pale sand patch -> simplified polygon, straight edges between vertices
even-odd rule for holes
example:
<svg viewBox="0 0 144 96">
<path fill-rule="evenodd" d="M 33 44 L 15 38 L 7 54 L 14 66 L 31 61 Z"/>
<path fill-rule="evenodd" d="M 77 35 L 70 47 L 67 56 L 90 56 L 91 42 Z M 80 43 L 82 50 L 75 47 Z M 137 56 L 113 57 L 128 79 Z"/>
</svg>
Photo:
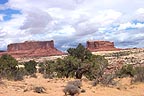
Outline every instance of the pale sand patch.
<svg viewBox="0 0 144 96">
<path fill-rule="evenodd" d="M 63 90 L 66 85 L 68 81 L 75 80 L 71 78 L 67 79 L 63 78 L 65 79 L 44 79 L 40 74 L 36 74 L 38 75 L 38 78 L 26 78 L 22 81 L 15 81 L 17 82 L 11 81 L 3 80 L 4 84 L 1 84 L 0 87 L 0 96 L 64 96 Z M 92 86 L 90 81 L 83 81 L 82 84 L 83 84 L 82 89 L 84 89 L 87 91 L 84 93 L 82 93 L 78 96 L 144 96 L 144 83 L 139 83 L 132 85 L 129 82 L 129 78 L 125 78 L 119 82 L 124 82 L 118 87 L 123 87 L 119 89 L 116 87 L 104 87 L 99 85 L 94 87 Z M 37 86 L 41 86 L 45 88 L 46 88 L 46 93 L 35 93 L 33 90 L 34 86 L 35 88 Z M 25 91 L 27 92 L 24 92 Z"/>
</svg>

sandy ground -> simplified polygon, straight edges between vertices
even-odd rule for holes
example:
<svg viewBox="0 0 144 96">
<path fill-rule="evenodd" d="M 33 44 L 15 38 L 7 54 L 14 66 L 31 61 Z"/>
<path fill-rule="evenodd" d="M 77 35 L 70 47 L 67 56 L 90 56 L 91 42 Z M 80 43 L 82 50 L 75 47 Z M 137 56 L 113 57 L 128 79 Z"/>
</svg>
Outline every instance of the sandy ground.
<svg viewBox="0 0 144 96">
<path fill-rule="evenodd" d="M 66 85 L 68 81 L 72 81 L 74 79 L 44 79 L 39 73 L 38 78 L 26 78 L 22 81 L 15 81 L 17 82 L 12 81 L 2 80 L 3 83 L 0 83 L 0 96 L 64 96 L 63 90 Z M 144 83 L 142 83 L 132 84 L 131 86 L 129 78 L 125 78 L 121 80 L 120 80 L 118 85 L 114 87 L 106 87 L 98 85 L 94 87 L 92 86 L 90 81 L 84 80 L 82 82 L 83 85 L 82 88 L 83 89 L 87 92 L 83 93 L 82 93 L 78 96 L 144 96 Z M 33 89 L 35 87 L 40 87 L 38 86 L 43 87 L 47 90 L 46 91 L 45 93 L 35 93 Z"/>
</svg>

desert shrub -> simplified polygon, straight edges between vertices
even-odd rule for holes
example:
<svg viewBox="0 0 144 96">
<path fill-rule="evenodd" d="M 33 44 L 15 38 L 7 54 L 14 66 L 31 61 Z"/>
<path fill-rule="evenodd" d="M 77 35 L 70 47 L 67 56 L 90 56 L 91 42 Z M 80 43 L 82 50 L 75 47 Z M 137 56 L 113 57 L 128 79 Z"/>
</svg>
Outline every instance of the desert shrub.
<svg viewBox="0 0 144 96">
<path fill-rule="evenodd" d="M 45 70 L 44 74 L 48 74 L 46 75 L 50 77 L 50 78 L 54 76 L 53 74 L 55 71 L 56 65 L 55 61 L 49 60 L 51 61 L 46 61 L 45 64 Z"/>
<path fill-rule="evenodd" d="M 31 74 L 30 77 L 35 78 L 37 78 L 37 76 L 34 72 L 34 74 Z"/>
<path fill-rule="evenodd" d="M 77 88 L 81 88 L 82 87 L 82 83 L 81 80 L 78 79 L 74 81 L 70 81 L 69 80 L 68 85 L 73 85 L 79 87 Z"/>
<path fill-rule="evenodd" d="M 134 82 L 144 82 L 144 67 L 138 66 L 140 67 L 136 67 L 135 69 L 136 73 L 133 79 Z"/>
<path fill-rule="evenodd" d="M 58 58 L 56 61 L 56 65 L 58 66 L 55 66 L 55 72 L 57 73 L 57 77 L 60 78 L 65 77 L 65 70 L 64 72 L 65 66 L 63 65 L 65 65 L 62 59 Z"/>
<path fill-rule="evenodd" d="M 38 63 L 39 68 L 38 71 L 39 73 L 44 74 L 45 72 L 45 68 L 46 70 L 44 62 L 39 62 L 41 63 Z"/>
<path fill-rule="evenodd" d="M 66 87 L 65 87 L 63 91 L 65 94 L 67 96 L 67 93 L 72 96 L 74 96 L 76 93 L 77 95 L 80 94 L 80 88 L 82 87 L 82 83 L 81 80 L 77 79 L 78 80 L 70 81 L 68 82 Z"/>
<path fill-rule="evenodd" d="M 0 59 L 0 76 L 1 74 L 2 78 L 6 78 L 10 80 L 13 80 L 15 76 L 15 75 L 18 70 L 17 66 L 18 64 L 17 60 L 10 55 L 6 54 L 5 54 L 1 56 Z"/>
<path fill-rule="evenodd" d="M 55 61 L 49 60 L 48 60 L 44 62 L 39 64 L 40 69 L 39 67 L 39 72 L 42 73 L 44 78 L 52 78 L 56 76 L 55 74 L 54 76 L 54 72 L 56 72 L 56 65 Z"/>
<path fill-rule="evenodd" d="M 93 79 L 100 78 L 104 73 L 105 68 L 108 66 L 108 62 L 105 58 L 104 56 L 96 55 L 92 55 L 92 53 L 88 50 L 81 44 L 80 44 L 75 48 L 70 48 L 67 50 L 69 54 L 68 56 L 62 59 L 58 58 L 57 60 L 53 61 L 47 61 L 38 65 L 40 65 L 40 69 L 39 71 L 45 75 L 45 77 L 53 76 L 50 74 L 53 74 L 55 72 L 57 77 L 61 78 L 66 77 L 66 78 L 71 77 L 75 77 L 77 79 L 81 79 L 83 75 L 87 77 L 87 78 L 91 80 Z"/>
<path fill-rule="evenodd" d="M 60 76 L 70 77 L 74 77 L 74 75 L 77 79 L 81 79 L 84 74 L 89 80 L 90 78 L 90 80 L 98 78 L 103 75 L 104 71 L 104 69 L 108 66 L 108 62 L 103 56 L 97 55 L 93 55 L 87 56 L 87 60 L 86 58 L 82 60 L 81 58 L 75 57 L 78 55 L 76 54 L 75 54 L 76 56 L 74 57 L 75 56 L 70 56 L 66 57 L 62 60 L 63 59 L 58 59 L 57 62 L 57 70 L 59 70 L 58 75 L 58 76 L 62 75 Z M 74 52 L 72 51 L 74 53 L 70 53 L 73 55 L 75 53 L 77 53 L 77 50 L 80 50 L 78 46 L 76 49 L 70 49 L 75 51 Z M 88 54 L 81 53 L 82 54 L 86 55 Z M 80 55 L 80 53 L 81 51 L 78 51 Z"/>
<path fill-rule="evenodd" d="M 133 77 L 134 76 L 136 72 L 134 66 L 130 64 L 125 64 L 127 65 L 123 65 L 121 69 L 117 72 L 117 75 L 120 77 L 124 77 L 129 76 Z"/>
<path fill-rule="evenodd" d="M 114 74 L 104 74 L 102 77 L 94 79 L 93 84 L 92 82 L 92 86 L 97 86 L 95 85 L 100 84 L 104 86 L 115 85 L 116 85 L 116 81 L 115 83 L 114 78 L 116 78 L 116 75 Z"/>
<path fill-rule="evenodd" d="M 104 74 L 102 77 L 102 79 L 100 81 L 101 84 L 105 86 L 114 85 L 116 85 L 116 81 L 115 83 L 114 78 L 116 78 L 116 74 Z"/>
<path fill-rule="evenodd" d="M 67 50 L 69 54 L 68 56 L 62 59 L 58 58 L 53 65 L 54 65 L 54 72 L 58 73 L 57 74 L 57 77 L 67 77 L 65 78 L 72 77 L 76 77 L 76 79 L 81 79 L 84 74 L 88 79 L 93 79 L 97 78 L 98 75 L 99 77 L 104 73 L 104 69 L 107 67 L 108 63 L 108 61 L 102 56 L 98 55 L 96 56 L 94 55 L 81 44 L 80 44 L 75 48 L 70 48 Z M 52 68 L 48 67 L 46 67 L 50 70 Z M 51 64 L 47 65 L 50 66 L 50 65 Z"/>
<path fill-rule="evenodd" d="M 70 55 L 75 57 L 81 60 L 82 61 L 84 61 L 86 59 L 91 59 L 89 58 L 93 55 L 92 54 L 89 50 L 87 50 L 80 42 L 76 48 L 69 48 L 67 51 Z"/>
<path fill-rule="evenodd" d="M 25 62 L 24 67 L 25 65 L 25 69 L 28 73 L 28 75 L 32 75 L 32 74 L 36 73 L 36 68 L 37 62 L 33 61 L 35 60 L 31 60 L 27 62 Z"/>
<path fill-rule="evenodd" d="M 51 74 L 52 75 L 48 74 L 43 74 L 43 78 L 48 79 L 53 79 L 54 76 Z"/>
<path fill-rule="evenodd" d="M 121 69 L 121 70 L 118 71 L 117 74 L 119 77 L 124 77 L 128 76 L 133 77 L 132 82 L 144 82 L 144 67 L 143 66 L 139 66 L 135 67 L 133 65 L 127 64 L 128 65 L 124 65 Z"/>
<path fill-rule="evenodd" d="M 68 93 L 70 96 L 74 96 L 76 94 L 80 94 L 80 90 L 77 86 L 70 84 L 68 85 L 67 85 L 63 91 L 65 94 L 65 96 L 67 96 Z"/>
<path fill-rule="evenodd" d="M 60 77 L 66 77 L 66 78 L 70 77 L 74 77 L 75 75 L 75 73 L 79 65 L 79 61 L 80 63 L 79 59 L 76 58 L 72 56 L 68 56 L 63 59 L 57 59 L 55 69 L 56 73 L 57 71 L 57 76 Z"/>
<path fill-rule="evenodd" d="M 23 76 L 24 77 L 26 73 L 24 68 L 18 68 L 18 69 L 15 74 L 14 77 L 14 78 L 15 81 L 19 81 L 23 80 Z"/>
<path fill-rule="evenodd" d="M 106 68 L 107 68 L 108 64 L 108 62 L 105 58 L 105 57 L 98 55 L 93 55 L 91 59 L 89 64 L 87 65 L 89 65 L 89 69 L 88 70 L 85 74 L 86 77 L 90 80 L 97 79 L 98 80 L 102 77 L 104 73 Z"/>
<path fill-rule="evenodd" d="M 126 56 L 131 54 L 131 52 L 129 51 L 124 51 L 122 52 L 118 52 L 112 53 L 112 56 L 115 57 L 119 58 L 121 56 Z"/>
</svg>

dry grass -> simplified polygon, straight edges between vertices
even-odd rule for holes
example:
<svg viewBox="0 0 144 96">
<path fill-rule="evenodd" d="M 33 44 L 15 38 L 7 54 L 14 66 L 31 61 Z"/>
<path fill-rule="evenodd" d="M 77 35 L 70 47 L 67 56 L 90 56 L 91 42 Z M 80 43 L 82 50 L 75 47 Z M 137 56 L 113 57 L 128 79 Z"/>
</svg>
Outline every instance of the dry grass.
<svg viewBox="0 0 144 96">
<path fill-rule="evenodd" d="M 64 96 L 63 90 L 66 85 L 69 81 L 73 81 L 74 79 L 71 78 L 67 79 L 63 78 L 65 79 L 44 79 L 41 74 L 37 74 L 38 76 L 38 78 L 26 78 L 22 81 L 16 81 L 18 82 L 3 80 L 4 84 L 5 85 L 0 85 L 0 96 Z M 119 84 L 117 86 L 113 87 L 103 87 L 99 85 L 95 87 L 92 87 L 91 82 L 92 81 L 82 81 L 83 87 L 82 85 L 82 89 L 86 90 L 86 92 L 84 93 L 82 93 L 78 96 L 144 96 L 144 83 L 139 83 L 132 85 L 130 83 L 130 78 L 125 78 L 121 80 L 117 80 L 119 81 Z M 40 86 L 45 88 L 45 92 L 40 94 L 39 93 L 35 93 L 33 89 L 37 86 Z"/>
<path fill-rule="evenodd" d="M 55 78 L 53 79 L 44 79 L 41 74 L 36 74 L 39 76 L 36 78 L 24 78 L 24 80 L 20 81 L 15 81 L 17 82 L 12 81 L 2 80 L 4 84 L 0 84 L 0 96 L 64 96 L 63 90 L 69 81 L 73 81 L 74 79 L 71 78 L 67 79 L 64 78 L 60 79 Z M 119 84 L 114 87 L 106 87 L 98 85 L 96 87 L 92 87 L 92 82 L 87 80 L 83 80 L 82 83 L 83 84 L 82 89 L 84 89 L 86 92 L 80 94 L 79 96 L 144 96 L 144 83 L 139 83 L 131 85 L 130 82 L 130 78 L 125 78 L 117 81 L 119 81 Z M 126 57 L 132 59 L 130 58 L 135 57 L 138 62 L 139 60 L 139 58 L 142 63 L 144 62 L 144 49 L 131 49 L 125 51 L 129 51 L 133 52 L 131 54 L 127 56 L 123 56 L 119 58 L 107 58 L 111 61 L 110 62 L 114 61 L 118 61 L 115 59 L 121 59 L 125 61 L 125 62 L 129 62 L 124 60 L 127 60 L 125 59 Z M 40 94 L 39 93 L 35 93 L 33 89 L 38 86 L 42 86 L 41 87 L 45 88 L 45 92 Z M 110 54 L 114 52 L 100 52 L 96 54 L 100 54 L 98 55 L 106 54 Z M 48 58 L 46 58 L 40 58 L 37 60 L 44 60 Z M 56 57 L 52 57 L 48 59 L 54 59 L 58 57 Z M 36 58 L 35 58 L 33 59 L 38 59 Z M 23 58 L 22 62 L 24 60 Z"/>
</svg>

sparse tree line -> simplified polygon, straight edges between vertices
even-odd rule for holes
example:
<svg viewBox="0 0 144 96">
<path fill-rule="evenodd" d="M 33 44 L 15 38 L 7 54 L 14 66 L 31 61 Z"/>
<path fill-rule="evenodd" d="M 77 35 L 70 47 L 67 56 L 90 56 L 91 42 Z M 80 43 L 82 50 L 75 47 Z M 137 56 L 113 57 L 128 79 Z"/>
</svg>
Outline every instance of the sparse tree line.
<svg viewBox="0 0 144 96">
<path fill-rule="evenodd" d="M 15 80 L 15 81 L 19 80 L 23 80 L 23 77 L 27 75 L 34 75 L 32 74 L 36 73 L 36 67 L 37 63 L 34 61 L 25 62 L 24 65 L 26 67 L 22 68 L 19 68 L 18 66 L 19 64 L 17 60 L 10 55 L 6 54 L 5 54 L 1 56 L 0 59 L 0 78 L 2 78 L 10 80 Z"/>
<path fill-rule="evenodd" d="M 116 70 L 114 74 L 109 74 L 105 73 L 105 70 L 108 66 L 108 61 L 104 56 L 96 55 L 92 55 L 92 53 L 86 49 L 85 48 L 82 44 L 80 44 L 75 48 L 69 48 L 67 51 L 69 55 L 68 56 L 63 58 L 63 59 L 58 58 L 58 59 L 52 61 L 52 60 L 47 61 L 38 63 L 32 60 L 24 63 L 23 65 L 26 67 L 22 68 L 19 68 L 18 66 L 19 64 L 17 60 L 11 56 L 6 54 L 0 57 L 0 76 L 1 78 L 5 78 L 9 80 L 23 80 L 23 77 L 27 75 L 30 76 L 35 76 L 36 78 L 35 74 L 37 71 L 36 65 L 37 66 L 38 64 L 39 68 L 38 72 L 43 74 L 44 78 L 52 78 L 56 77 L 61 78 L 73 78 L 80 79 L 84 76 L 90 80 L 95 80 L 95 85 L 97 85 L 99 83 L 106 84 L 104 85 L 111 84 L 113 80 L 113 79 L 117 77 L 121 78 L 127 76 L 133 77 L 134 79 L 132 80 L 137 81 L 144 82 L 144 67 L 140 66 L 141 67 L 133 67 L 133 65 L 127 64 L 123 66 L 120 70 Z"/>
</svg>

